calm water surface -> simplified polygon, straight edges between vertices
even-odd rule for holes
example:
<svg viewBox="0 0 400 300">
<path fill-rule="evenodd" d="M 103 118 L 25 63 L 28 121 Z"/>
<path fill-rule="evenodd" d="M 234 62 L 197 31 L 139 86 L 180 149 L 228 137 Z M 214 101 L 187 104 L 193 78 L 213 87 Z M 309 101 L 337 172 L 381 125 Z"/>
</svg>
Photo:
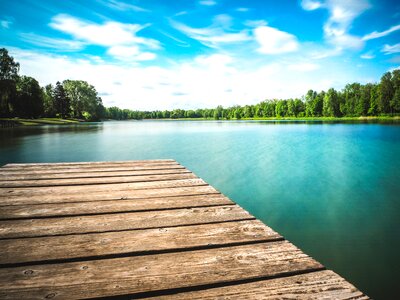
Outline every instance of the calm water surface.
<svg viewBox="0 0 400 300">
<path fill-rule="evenodd" d="M 400 275 L 400 126 L 384 124 L 322 124 L 254 122 L 126 121 L 62 127 L 53 126 L 30 128 L 0 129 L 0 165 L 11 162 L 98 161 L 173 158 L 194 172 L 312 256 L 347 279 L 375 299 L 395 299 L 398 295 L 398 282 Z"/>
</svg>

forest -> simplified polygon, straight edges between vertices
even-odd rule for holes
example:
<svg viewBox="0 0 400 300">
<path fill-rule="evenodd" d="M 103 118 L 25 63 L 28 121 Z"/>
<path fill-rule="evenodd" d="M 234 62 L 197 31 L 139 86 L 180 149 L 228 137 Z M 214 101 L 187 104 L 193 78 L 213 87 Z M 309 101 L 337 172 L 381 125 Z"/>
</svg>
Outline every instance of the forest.
<svg viewBox="0 0 400 300">
<path fill-rule="evenodd" d="M 400 114 L 400 69 L 387 72 L 381 77 L 380 82 L 363 84 L 357 83 L 348 84 L 340 91 L 331 88 L 327 91 L 318 91 L 309 90 L 303 97 L 294 99 L 268 99 L 254 105 L 234 106 L 226 108 L 219 106 L 212 108 L 189 110 L 178 109 L 159 111 L 142 111 L 123 109 L 116 107 L 105 107 L 94 86 L 82 80 L 66 80 L 41 87 L 36 79 L 28 76 L 19 75 L 19 64 L 8 53 L 7 49 L 3 48 L 0 51 L 0 117 L 38 118 L 43 117 L 71 118 L 89 121 L 95 121 L 107 119 L 121 120 L 132 119 L 169 119 L 192 118 L 214 119 L 273 118 L 310 118 L 331 117 L 396 116 Z"/>
</svg>

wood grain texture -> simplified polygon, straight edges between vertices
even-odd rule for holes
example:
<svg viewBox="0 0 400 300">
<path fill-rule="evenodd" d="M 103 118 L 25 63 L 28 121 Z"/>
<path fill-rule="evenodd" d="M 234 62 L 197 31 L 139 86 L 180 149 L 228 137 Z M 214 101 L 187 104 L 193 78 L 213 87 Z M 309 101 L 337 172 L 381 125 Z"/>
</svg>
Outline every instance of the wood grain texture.
<svg viewBox="0 0 400 300">
<path fill-rule="evenodd" d="M 25 196 L 12 196 L 0 198 L 0 206 L 47 204 L 61 203 L 97 201 L 118 200 L 126 200 L 152 198 L 158 197 L 181 196 L 220 193 L 209 185 L 204 185 L 204 180 L 182 180 L 184 181 L 167 182 L 163 182 L 165 186 L 152 189 L 133 190 L 135 189 L 128 190 L 98 191 L 68 194 L 64 194 Z"/>
<path fill-rule="evenodd" d="M 154 160 L 141 160 L 119 161 L 105 161 L 83 162 L 66 162 L 44 163 L 8 163 L 1 168 L 15 168 L 13 169 L 21 168 L 25 169 L 32 168 L 46 167 L 47 168 L 70 167 L 83 167 L 100 166 L 104 166 L 133 165 L 140 165 L 163 164 L 177 164 L 176 160 L 170 159 L 158 159 Z"/>
<path fill-rule="evenodd" d="M 156 188 L 166 186 L 173 186 L 182 182 L 188 181 L 199 182 L 206 184 L 203 180 L 199 179 L 192 173 L 186 173 L 182 174 L 152 175 L 129 177 L 127 177 L 130 182 L 85 185 L 84 182 L 91 179 L 81 179 L 82 185 L 64 186 L 27 187 L 9 188 L 4 187 L 0 188 L 0 198 L 19 197 L 23 196 L 27 197 L 39 195 L 66 194 L 82 193 L 119 190 L 141 189 Z"/>
<path fill-rule="evenodd" d="M 10 238 L 45 236 L 84 233 L 114 231 L 162 227 L 196 224 L 204 224 L 214 222 L 240 220 L 254 218 L 246 211 L 236 205 L 230 205 L 228 206 L 204 207 L 185 209 L 178 209 L 170 210 L 112 214 L 88 216 L 54 218 L 21 220 L 0 221 L 0 239 Z"/>
<path fill-rule="evenodd" d="M 62 179 L 90 178 L 107 177 L 115 177 L 128 176 L 149 175 L 173 174 L 182 173 L 188 173 L 191 172 L 182 167 L 166 168 L 159 167 L 160 169 L 155 168 L 138 170 L 137 169 L 120 171 L 109 170 L 107 171 L 89 171 L 60 173 L 58 172 L 49 173 L 37 172 L 20 172 L 12 174 L 9 172 L 1 172 L 2 169 L 0 167 L 0 183 L 5 183 L 9 181 L 19 181 L 42 180 L 51 179 L 49 180 Z"/>
<path fill-rule="evenodd" d="M 57 299 L 72 299 L 132 294 L 150 291 L 178 288 L 228 282 L 236 280 L 251 279 L 272 276 L 294 272 L 314 270 L 323 268 L 323 266 L 302 252 L 290 243 L 285 241 L 278 242 L 183 252 L 101 260 L 0 269 L 0 299 L 42 299 L 51 297 Z"/>
<path fill-rule="evenodd" d="M 332 271 L 326 270 L 305 274 L 292 276 L 235 285 L 176 294 L 158 297 L 149 299 L 158 299 L 162 300 L 171 299 L 241 299 L 263 299 L 267 300 L 280 299 L 345 299 L 364 300 L 371 299 L 341 277 Z"/>
<path fill-rule="evenodd" d="M 170 250 L 174 251 L 196 247 L 203 247 L 220 246 L 238 243 L 247 243 L 259 241 L 272 241 L 283 238 L 264 224 L 257 220 L 244 221 L 177 227 L 139 230 L 118 232 L 77 235 L 57 236 L 38 238 L 3 240 L 0 244 L 0 264 L 23 263 L 41 261 L 71 259 L 99 256 L 141 253 Z"/>
<path fill-rule="evenodd" d="M 36 187 L 65 186 L 67 187 L 74 186 L 108 184 L 123 183 L 146 182 L 171 180 L 188 179 L 198 178 L 191 172 L 181 172 L 177 171 L 179 172 L 175 172 L 164 174 L 159 174 L 143 175 L 129 176 L 107 177 L 81 178 L 56 179 L 36 180 L 10 181 L 0 181 L 0 188 L 17 188 Z"/>
<path fill-rule="evenodd" d="M 131 171 L 159 170 L 178 169 L 185 169 L 184 167 L 178 164 L 151 164 L 147 165 L 145 164 L 143 165 L 139 165 L 131 166 L 123 165 L 116 167 L 105 167 L 100 165 L 95 167 L 94 166 L 89 169 L 75 168 L 61 169 L 41 168 L 37 170 L 31 169 L 26 170 L 24 169 L 4 168 L 0 168 L 0 178 L 6 178 L 9 176 L 44 176 L 44 177 L 57 175 L 66 175 L 71 174 L 73 177 L 75 174 L 86 173 L 107 173 Z"/>
<path fill-rule="evenodd" d="M 66 203 L 26 205 L 20 205 L 0 206 L 0 219 L 36 218 L 40 217 L 65 216 L 80 215 L 97 214 L 140 211 L 181 208 L 186 208 L 206 206 L 228 205 L 235 204 L 230 199 L 218 193 L 213 194 L 161 197 L 130 200 L 113 200 Z"/>
</svg>

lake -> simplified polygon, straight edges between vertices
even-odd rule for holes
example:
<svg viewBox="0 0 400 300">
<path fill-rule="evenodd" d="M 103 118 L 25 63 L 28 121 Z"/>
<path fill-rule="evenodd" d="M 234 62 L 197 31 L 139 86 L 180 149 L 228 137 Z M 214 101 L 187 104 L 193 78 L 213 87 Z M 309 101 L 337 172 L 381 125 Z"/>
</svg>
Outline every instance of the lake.
<svg viewBox="0 0 400 300">
<path fill-rule="evenodd" d="M 395 299 L 398 295 L 398 281 L 400 274 L 400 125 L 375 123 L 369 124 L 239 121 L 112 121 L 85 125 L 29 127 L 0 129 L 0 165 L 13 162 L 105 161 L 173 158 L 188 168 L 295 244 L 308 254 L 344 277 L 370 296 L 376 299 Z"/>
</svg>

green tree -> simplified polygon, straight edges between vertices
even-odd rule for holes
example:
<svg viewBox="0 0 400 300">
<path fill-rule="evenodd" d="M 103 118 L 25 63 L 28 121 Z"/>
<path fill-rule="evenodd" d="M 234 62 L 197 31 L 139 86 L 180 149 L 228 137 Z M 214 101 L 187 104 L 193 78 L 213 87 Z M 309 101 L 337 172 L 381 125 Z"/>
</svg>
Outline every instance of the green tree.
<svg viewBox="0 0 400 300">
<path fill-rule="evenodd" d="M 79 118 L 83 118 L 87 120 L 95 120 L 99 119 L 98 112 L 98 107 L 101 103 L 101 98 L 99 98 L 96 89 L 91 85 L 85 81 L 79 80 L 65 80 L 63 83 L 63 87 L 67 96 L 70 100 L 71 112 L 72 117 Z"/>
<path fill-rule="evenodd" d="M 18 73 L 19 71 L 19 63 L 14 61 L 14 58 L 10 56 L 5 48 L 1 48 L 0 51 L 0 116 L 11 116 L 13 112 L 13 106 L 12 102 L 16 97 L 16 87 L 17 81 L 19 77 Z"/>
<path fill-rule="evenodd" d="M 306 116 L 310 117 L 312 116 L 316 116 L 315 107 L 315 103 L 314 101 L 317 96 L 317 92 L 313 91 L 314 90 L 309 90 L 305 96 L 304 98 L 305 102 L 305 110 Z"/>
<path fill-rule="evenodd" d="M 378 105 L 380 96 L 380 89 L 379 85 L 375 84 L 373 84 L 371 88 L 370 95 L 369 104 L 368 115 L 373 116 L 377 116 L 378 114 L 379 109 Z"/>
<path fill-rule="evenodd" d="M 287 105 L 287 101 L 285 100 L 281 100 L 276 102 L 275 111 L 276 116 L 279 117 L 285 117 L 287 114 L 288 107 Z"/>
<path fill-rule="evenodd" d="M 391 109 L 392 113 L 400 113 L 400 71 L 399 69 L 395 69 L 397 70 L 392 71 L 392 83 L 394 91 L 394 95 L 393 95 L 392 99 L 389 104 L 390 104 Z"/>
<path fill-rule="evenodd" d="M 44 115 L 47 117 L 55 117 L 56 115 L 56 110 L 54 98 L 54 89 L 52 85 L 50 84 L 49 84 L 42 88 L 43 93 L 43 97 Z"/>
<path fill-rule="evenodd" d="M 386 72 L 381 78 L 380 85 L 380 95 L 378 104 L 379 110 L 382 114 L 386 114 L 391 113 L 390 100 L 391 102 L 394 95 L 394 89 L 392 79 L 392 75 L 390 72 Z"/>
<path fill-rule="evenodd" d="M 54 90 L 54 101 L 56 110 L 56 114 L 63 118 L 71 116 L 70 115 L 70 100 L 66 94 L 63 85 L 59 82 L 57 82 L 55 87 Z"/>
<path fill-rule="evenodd" d="M 43 114 L 43 95 L 42 90 L 38 82 L 34 78 L 26 76 L 22 76 L 18 79 L 16 88 L 18 93 L 14 102 L 14 106 L 15 114 L 20 117 L 31 118 L 37 118 Z"/>
<path fill-rule="evenodd" d="M 333 117 L 338 116 L 338 106 L 339 102 L 338 95 L 337 91 L 331 87 L 325 95 L 323 101 L 323 116 L 328 117 Z"/>
</svg>

